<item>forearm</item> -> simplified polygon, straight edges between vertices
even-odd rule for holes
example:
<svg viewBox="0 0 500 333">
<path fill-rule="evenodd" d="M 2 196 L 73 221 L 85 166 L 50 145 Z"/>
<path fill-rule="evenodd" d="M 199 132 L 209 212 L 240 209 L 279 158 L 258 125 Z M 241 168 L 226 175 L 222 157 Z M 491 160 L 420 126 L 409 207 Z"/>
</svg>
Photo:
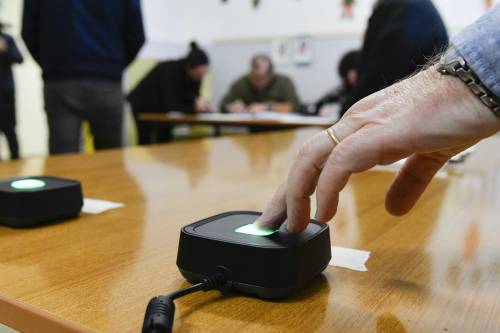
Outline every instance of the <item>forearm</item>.
<svg viewBox="0 0 500 333">
<path fill-rule="evenodd" d="M 230 112 L 228 108 L 229 104 L 228 102 L 224 101 L 222 101 L 219 106 L 221 114 L 222 113 L 228 113 Z"/>
<path fill-rule="evenodd" d="M 4 56 L 7 62 L 12 63 L 21 63 L 23 62 L 23 58 L 20 52 L 17 47 L 13 41 L 14 40 L 10 40 L 8 44 L 8 48 Z"/>
<path fill-rule="evenodd" d="M 239 100 L 237 95 L 234 94 L 230 92 L 229 94 L 224 97 L 220 104 L 220 111 L 223 113 L 229 113 L 231 112 L 230 109 L 231 104 Z"/>
<path fill-rule="evenodd" d="M 338 91 L 337 89 L 335 90 L 330 92 L 326 94 L 320 99 L 315 103 L 318 105 L 320 105 L 334 103 L 338 102 L 340 98 L 340 88 Z"/>
<path fill-rule="evenodd" d="M 196 113 L 195 108 L 195 102 L 179 102 L 177 103 L 173 103 L 169 105 L 165 105 L 162 109 L 163 112 L 175 111 L 182 112 L 188 114 L 192 114 Z"/>
</svg>

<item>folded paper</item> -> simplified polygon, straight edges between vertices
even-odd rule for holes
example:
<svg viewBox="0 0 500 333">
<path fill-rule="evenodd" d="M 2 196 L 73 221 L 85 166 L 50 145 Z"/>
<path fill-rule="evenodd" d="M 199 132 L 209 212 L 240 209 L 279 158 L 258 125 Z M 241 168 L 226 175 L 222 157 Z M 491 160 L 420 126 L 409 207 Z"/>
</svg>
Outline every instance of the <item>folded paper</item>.
<svg viewBox="0 0 500 333">
<path fill-rule="evenodd" d="M 332 258 L 329 265 L 337 267 L 340 267 L 363 272 L 367 271 L 366 265 L 365 265 L 370 256 L 370 252 L 366 251 L 342 247 L 332 246 L 331 248 L 332 254 Z"/>
</svg>

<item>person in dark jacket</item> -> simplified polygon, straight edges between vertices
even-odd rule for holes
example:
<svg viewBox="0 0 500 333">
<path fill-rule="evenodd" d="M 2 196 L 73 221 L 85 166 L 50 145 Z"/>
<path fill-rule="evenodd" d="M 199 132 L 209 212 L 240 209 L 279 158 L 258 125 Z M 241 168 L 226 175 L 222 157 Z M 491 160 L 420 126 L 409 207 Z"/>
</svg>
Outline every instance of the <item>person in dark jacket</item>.
<svg viewBox="0 0 500 333">
<path fill-rule="evenodd" d="M 209 67 L 209 56 L 193 41 L 190 45 L 190 50 L 186 57 L 181 59 L 162 62 L 157 65 L 151 70 L 128 96 L 133 112 L 137 127 L 139 144 L 142 145 L 160 142 L 169 142 L 172 138 L 172 128 L 164 125 L 158 133 L 154 133 L 150 123 L 139 120 L 139 113 L 164 113 L 170 111 L 175 111 L 189 114 L 211 111 L 212 105 L 200 97 L 201 81 L 208 71 Z"/>
<path fill-rule="evenodd" d="M 25 0 L 24 4 L 22 36 L 29 51 L 43 70 L 45 106 L 49 128 L 49 149 L 51 154 L 74 152 L 80 151 L 82 120 L 88 120 L 94 139 L 95 149 L 122 147 L 123 104 L 123 95 L 121 86 L 122 72 L 134 60 L 145 40 L 141 11 L 140 0 Z"/>
<path fill-rule="evenodd" d="M 445 49 L 448 43 L 448 35 L 444 24 L 439 14 L 431 0 L 379 0 L 376 4 L 368 25 L 359 61 L 357 85 L 349 99 L 344 103 L 343 114 L 351 106 L 363 98 L 396 82 L 410 75 L 426 64 L 429 58 Z"/>
<path fill-rule="evenodd" d="M 19 149 L 17 136 L 15 128 L 16 124 L 15 92 L 15 88 L 12 70 L 12 65 L 16 63 L 23 63 L 23 58 L 16 45 L 12 37 L 3 32 L 3 24 L 0 22 L 0 131 L 3 132 L 7 140 L 9 147 L 11 159 L 19 159 Z"/>
<path fill-rule="evenodd" d="M 358 50 L 352 50 L 343 55 L 338 66 L 338 74 L 342 81 L 340 85 L 326 94 L 317 101 L 315 103 L 303 105 L 300 112 L 309 115 L 320 115 L 324 113 L 323 108 L 329 104 L 338 103 L 343 107 L 344 103 L 348 100 L 356 85 L 358 73 L 358 62 L 360 51 Z"/>
</svg>

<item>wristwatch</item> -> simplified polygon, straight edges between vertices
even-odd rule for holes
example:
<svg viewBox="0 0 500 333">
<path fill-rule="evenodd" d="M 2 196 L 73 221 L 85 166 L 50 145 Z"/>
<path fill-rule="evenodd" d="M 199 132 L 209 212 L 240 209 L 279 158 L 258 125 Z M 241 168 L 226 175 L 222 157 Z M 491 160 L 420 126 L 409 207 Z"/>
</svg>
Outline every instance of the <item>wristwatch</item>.
<svg viewBox="0 0 500 333">
<path fill-rule="evenodd" d="M 462 80 L 469 88 L 481 101 L 485 105 L 492 110 L 495 115 L 500 117 L 500 98 L 496 96 L 483 84 L 479 78 L 469 66 L 463 57 L 453 45 L 441 56 L 437 69 L 442 75 L 452 75 Z"/>
</svg>

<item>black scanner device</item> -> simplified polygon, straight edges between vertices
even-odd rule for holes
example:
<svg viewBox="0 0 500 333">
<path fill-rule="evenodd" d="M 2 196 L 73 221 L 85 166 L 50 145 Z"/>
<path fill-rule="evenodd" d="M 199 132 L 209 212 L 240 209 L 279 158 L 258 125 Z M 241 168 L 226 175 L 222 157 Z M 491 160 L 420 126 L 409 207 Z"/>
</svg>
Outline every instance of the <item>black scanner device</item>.
<svg viewBox="0 0 500 333">
<path fill-rule="evenodd" d="M 2 180 L 0 182 L 0 225 L 4 225 L 15 228 L 26 228 L 74 217 L 78 216 L 83 205 L 83 196 L 80 182 L 75 180 L 44 176 L 34 176 L 32 177 L 20 177 Z"/>
<path fill-rule="evenodd" d="M 306 229 L 299 233 L 291 233 L 286 230 L 286 222 L 276 231 L 259 228 L 253 224 L 261 214 L 256 212 L 238 211 L 220 214 L 183 227 L 180 236 L 177 260 L 177 266 L 184 277 L 191 283 L 195 283 L 219 270 L 226 272 L 232 290 L 255 295 L 261 298 L 274 299 L 287 297 L 294 293 L 326 268 L 331 258 L 330 234 L 328 225 L 311 221 Z"/>
<path fill-rule="evenodd" d="M 286 222 L 279 230 L 270 230 L 258 227 L 254 223 L 262 213 L 246 211 L 234 211 L 210 217 L 181 228 L 177 259 L 177 265 L 182 275 L 193 285 L 164 296 L 155 297 L 149 302 L 144 319 L 142 333 L 161 332 L 172 332 L 175 309 L 174 300 L 194 292 L 217 289 L 235 291 L 265 299 L 281 299 L 292 295 L 303 287 L 326 268 L 331 258 L 331 251 L 329 226 L 312 220 L 304 231 L 297 233 L 291 233 L 286 230 Z"/>
</svg>

